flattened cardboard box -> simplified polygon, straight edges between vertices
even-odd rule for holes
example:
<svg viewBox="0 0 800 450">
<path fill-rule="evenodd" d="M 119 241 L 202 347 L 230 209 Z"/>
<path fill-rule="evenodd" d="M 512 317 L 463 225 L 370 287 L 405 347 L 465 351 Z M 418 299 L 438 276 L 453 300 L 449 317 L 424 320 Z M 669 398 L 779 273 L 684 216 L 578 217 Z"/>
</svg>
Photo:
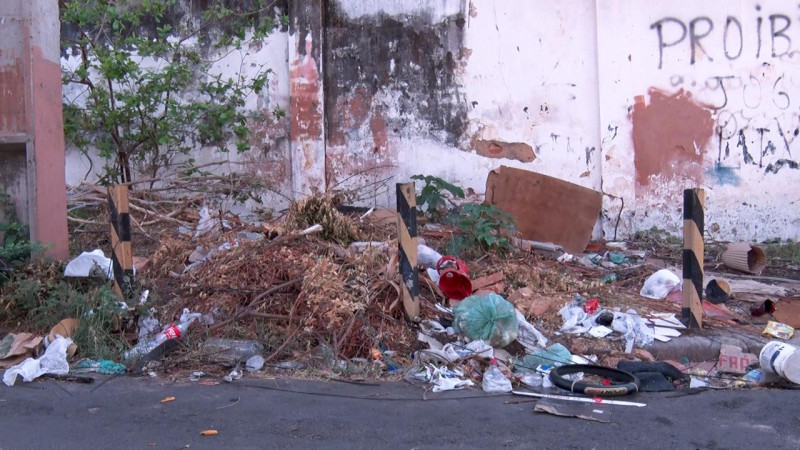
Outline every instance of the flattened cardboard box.
<svg viewBox="0 0 800 450">
<path fill-rule="evenodd" d="M 520 236 L 524 239 L 559 244 L 567 251 L 573 253 L 583 252 L 591 237 L 592 231 L 601 211 L 602 203 L 602 193 L 560 179 L 524 170 L 502 166 L 490 172 L 487 178 L 486 201 L 514 217 Z"/>
</svg>

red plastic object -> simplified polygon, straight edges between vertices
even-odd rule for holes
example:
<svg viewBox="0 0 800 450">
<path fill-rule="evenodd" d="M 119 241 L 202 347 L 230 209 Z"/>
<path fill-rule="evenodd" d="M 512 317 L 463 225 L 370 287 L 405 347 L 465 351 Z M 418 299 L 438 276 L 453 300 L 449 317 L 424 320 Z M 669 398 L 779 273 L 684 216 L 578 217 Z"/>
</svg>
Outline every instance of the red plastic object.
<svg viewBox="0 0 800 450">
<path fill-rule="evenodd" d="M 597 299 L 592 299 L 587 302 L 587 303 L 583 305 L 583 310 L 588 314 L 592 314 L 597 311 L 599 307 L 599 303 Z"/>
<path fill-rule="evenodd" d="M 464 261 L 448 255 L 441 258 L 437 264 L 437 270 L 440 275 L 439 286 L 446 297 L 455 300 L 462 300 L 472 294 L 472 284 L 469 276 L 468 267 Z"/>
</svg>

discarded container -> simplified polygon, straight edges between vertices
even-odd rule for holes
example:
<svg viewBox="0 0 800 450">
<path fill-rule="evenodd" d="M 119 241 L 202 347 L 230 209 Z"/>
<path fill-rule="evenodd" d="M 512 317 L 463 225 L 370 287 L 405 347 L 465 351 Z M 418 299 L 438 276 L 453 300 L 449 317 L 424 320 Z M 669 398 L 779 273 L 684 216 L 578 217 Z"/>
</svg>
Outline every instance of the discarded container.
<svg viewBox="0 0 800 450">
<path fill-rule="evenodd" d="M 729 283 L 723 280 L 713 279 L 707 285 L 705 291 L 707 300 L 714 304 L 719 304 L 727 302 L 730 298 L 732 292 Z"/>
<path fill-rule="evenodd" d="M 516 310 L 513 305 L 497 294 L 489 293 L 489 294 L 469 296 L 453 308 L 454 319 L 453 327 L 456 332 L 465 336 L 472 340 L 482 339 L 495 347 L 504 347 L 516 339 L 519 332 L 519 324 L 517 320 Z"/>
<path fill-rule="evenodd" d="M 468 267 L 465 262 L 452 256 L 443 256 L 437 263 L 436 267 L 440 277 L 439 282 L 439 286 L 443 293 L 449 298 L 455 300 L 461 300 L 470 296 L 473 290 L 471 281 L 469 275 Z"/>
<path fill-rule="evenodd" d="M 759 357 L 759 361 L 761 368 L 767 372 L 776 374 L 796 384 L 800 384 L 800 351 L 795 347 L 786 343 L 775 341 L 771 341 L 764 346 L 761 351 Z"/>
<path fill-rule="evenodd" d="M 140 356 L 146 355 L 165 342 L 171 339 L 180 339 L 182 335 L 187 331 L 191 322 L 184 322 L 176 325 L 174 324 L 169 326 L 164 330 L 156 335 L 152 339 L 146 340 L 140 340 L 134 347 L 124 354 L 124 359 L 131 359 Z"/>
<path fill-rule="evenodd" d="M 727 246 L 726 250 L 722 253 L 721 257 L 723 264 L 730 268 L 744 272 L 758 275 L 765 269 L 767 261 L 766 255 L 762 249 L 747 243 L 735 243 Z"/>
<path fill-rule="evenodd" d="M 647 298 L 658 299 L 664 299 L 674 289 L 681 284 L 681 279 L 671 271 L 666 269 L 661 269 L 650 276 L 645 282 L 639 294 Z"/>
<path fill-rule="evenodd" d="M 756 317 L 760 317 L 766 314 L 771 314 L 775 313 L 776 309 L 775 303 L 771 300 L 767 299 L 762 304 L 752 306 L 750 309 L 751 316 Z"/>
<path fill-rule="evenodd" d="M 436 268 L 438 264 L 442 257 L 442 255 L 435 250 L 425 245 L 420 244 L 417 248 L 417 256 L 418 264 L 425 268 Z"/>
<path fill-rule="evenodd" d="M 263 344 L 252 340 L 240 340 L 213 338 L 205 341 L 201 344 L 201 348 L 204 354 L 213 361 L 222 363 L 235 364 L 239 362 L 248 360 L 252 356 L 261 354 L 263 351 Z"/>
<path fill-rule="evenodd" d="M 513 389 L 510 381 L 502 372 L 496 359 L 492 359 L 489 368 L 483 373 L 482 387 L 484 392 L 495 393 L 500 393 L 509 392 Z"/>
</svg>

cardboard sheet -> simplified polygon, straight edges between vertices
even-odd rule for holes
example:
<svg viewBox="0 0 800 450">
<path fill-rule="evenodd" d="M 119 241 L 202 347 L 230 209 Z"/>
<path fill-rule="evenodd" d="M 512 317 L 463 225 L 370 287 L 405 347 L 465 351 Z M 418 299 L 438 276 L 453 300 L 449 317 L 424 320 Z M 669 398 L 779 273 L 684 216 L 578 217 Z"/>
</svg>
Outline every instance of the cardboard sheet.
<svg viewBox="0 0 800 450">
<path fill-rule="evenodd" d="M 514 217 L 521 238 L 531 240 L 560 244 L 567 252 L 578 253 L 584 250 L 591 237 L 593 228 L 598 219 L 602 204 L 602 193 L 559 179 L 525 170 L 502 166 L 490 172 L 487 178 L 486 195 L 486 202 L 494 205 Z"/>
</svg>

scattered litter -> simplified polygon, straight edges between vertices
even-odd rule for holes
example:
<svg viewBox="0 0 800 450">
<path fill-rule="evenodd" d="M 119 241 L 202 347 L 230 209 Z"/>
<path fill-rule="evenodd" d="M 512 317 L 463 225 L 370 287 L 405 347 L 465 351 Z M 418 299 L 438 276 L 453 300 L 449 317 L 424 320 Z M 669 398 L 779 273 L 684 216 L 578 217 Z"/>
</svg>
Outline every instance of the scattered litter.
<svg viewBox="0 0 800 450">
<path fill-rule="evenodd" d="M 766 326 L 766 327 L 762 333 L 767 336 L 779 339 L 783 339 L 787 340 L 791 338 L 794 334 L 794 328 L 782 323 L 773 321 L 769 321 Z"/>
<path fill-rule="evenodd" d="M 90 252 L 84 252 L 69 262 L 65 268 L 64 272 L 64 276 L 71 277 L 81 277 L 98 276 L 107 278 L 113 281 L 112 260 L 106 257 L 104 253 L 101 249 L 97 249 Z"/>
<path fill-rule="evenodd" d="M 558 416 L 567 417 L 571 417 L 604 423 L 609 423 L 611 418 L 612 406 L 607 403 L 599 403 L 595 404 L 570 402 L 566 400 L 561 400 L 549 398 L 543 398 L 537 402 L 533 412 L 547 413 Z"/>
<path fill-rule="evenodd" d="M 208 430 L 205 430 L 200 433 L 200 435 L 205 436 L 214 436 L 218 435 L 218 430 L 212 429 Z"/>
<path fill-rule="evenodd" d="M 473 381 L 463 379 L 464 375 L 463 371 L 456 369 L 450 369 L 445 366 L 436 366 L 432 364 L 421 363 L 411 366 L 406 373 L 405 378 L 411 382 L 421 382 L 434 384 L 433 391 L 438 392 L 453 390 L 474 386 Z"/>
<path fill-rule="evenodd" d="M 231 229 L 231 225 L 228 220 L 220 217 L 220 211 L 216 210 L 212 211 L 206 206 L 203 206 L 199 212 L 200 219 L 199 219 L 194 236 L 196 238 L 208 234 L 213 231 L 220 232 L 227 229 Z"/>
<path fill-rule="evenodd" d="M 572 363 L 572 356 L 568 349 L 560 343 L 556 343 L 544 349 L 539 349 L 533 353 L 525 356 L 522 360 L 515 363 L 515 369 L 523 371 L 535 371 L 538 366 L 559 366 Z"/>
<path fill-rule="evenodd" d="M 721 256 L 722 261 L 724 265 L 730 268 L 744 272 L 759 275 L 766 267 L 767 260 L 764 251 L 760 248 L 747 243 L 735 243 L 727 246 Z"/>
<path fill-rule="evenodd" d="M 286 361 L 275 364 L 273 367 L 277 369 L 290 370 L 304 370 L 308 367 L 306 363 L 298 361 Z"/>
<path fill-rule="evenodd" d="M 160 403 L 168 403 L 176 400 L 176 397 L 172 396 L 168 396 L 161 400 Z"/>
<path fill-rule="evenodd" d="M 95 360 L 85 359 L 87 360 L 82 360 L 76 364 L 72 372 L 77 373 L 83 373 L 94 372 L 109 375 L 121 374 L 126 372 L 126 368 L 123 364 L 115 363 L 114 361 L 106 360 Z"/>
<path fill-rule="evenodd" d="M 265 363 L 264 358 L 260 355 L 254 355 L 247 359 L 245 367 L 247 371 L 254 372 L 262 369 Z"/>
<path fill-rule="evenodd" d="M 435 250 L 425 245 L 418 245 L 418 251 L 417 255 L 418 259 L 418 264 L 423 267 L 427 269 L 437 269 L 439 262 L 443 256 Z"/>
<path fill-rule="evenodd" d="M 50 332 L 44 339 L 43 345 L 46 347 L 59 336 L 64 337 L 72 337 L 77 329 L 79 324 L 79 320 L 72 318 L 68 318 L 62 320 L 52 327 Z M 73 343 L 67 348 L 67 356 L 70 357 L 74 356 L 77 350 L 77 346 Z"/>
<path fill-rule="evenodd" d="M 731 297 L 731 293 L 732 293 L 730 284 L 724 280 L 718 279 L 711 279 L 708 283 L 705 290 L 707 300 L 714 304 L 719 304 L 727 302 Z"/>
<path fill-rule="evenodd" d="M 223 377 L 223 380 L 229 383 L 242 378 L 243 374 L 242 373 L 238 368 L 234 368 L 229 374 Z"/>
<path fill-rule="evenodd" d="M 498 366 L 498 362 L 495 358 L 490 361 L 489 368 L 484 372 L 482 382 L 482 388 L 484 392 L 491 393 L 501 393 L 510 392 L 512 389 L 511 381 L 505 376 Z"/>
<path fill-rule="evenodd" d="M 191 373 L 190 378 L 191 381 L 196 381 L 200 378 L 207 376 L 206 372 L 200 371 L 196 371 Z"/>
<path fill-rule="evenodd" d="M 703 378 L 696 376 L 691 376 L 690 381 L 689 387 L 692 388 L 699 388 L 708 387 L 709 383 L 707 378 Z"/>
<path fill-rule="evenodd" d="M 557 261 L 561 263 L 571 262 L 575 259 L 574 255 L 573 255 L 569 253 L 564 253 L 558 257 Z"/>
<path fill-rule="evenodd" d="M 523 391 L 512 391 L 513 394 L 523 396 L 527 396 L 540 398 L 561 400 L 612 405 L 643 407 L 648 406 L 644 403 L 626 401 L 605 399 L 600 397 L 585 397 L 551 394 L 545 394 Z"/>
<path fill-rule="evenodd" d="M 444 256 L 438 260 L 436 267 L 439 275 L 439 287 L 444 295 L 449 298 L 455 300 L 461 300 L 466 298 L 472 294 L 473 288 L 469 275 L 468 267 L 465 262 L 452 256 Z"/>
<path fill-rule="evenodd" d="M 262 343 L 252 340 L 239 340 L 215 338 L 211 338 L 203 342 L 200 347 L 204 356 L 212 361 L 229 365 L 233 365 L 246 360 L 251 357 L 262 353 L 264 348 Z"/>
<path fill-rule="evenodd" d="M 589 330 L 589 334 L 592 336 L 596 338 L 603 338 L 607 336 L 609 334 L 613 332 L 614 331 L 610 328 L 600 325 L 602 326 L 593 327 L 593 328 Z"/>
<path fill-rule="evenodd" d="M 193 321 L 187 321 L 174 325 L 174 324 L 167 327 L 161 332 L 156 335 L 151 339 L 139 340 L 136 346 L 135 346 L 124 354 L 124 358 L 126 360 L 147 355 L 165 342 L 172 339 L 180 339 L 182 336 L 188 329 L 192 322 Z"/>
<path fill-rule="evenodd" d="M 751 316 L 756 317 L 760 317 L 766 314 L 772 314 L 777 313 L 775 303 L 771 300 L 768 299 L 763 302 L 757 305 L 752 306 L 750 309 Z M 774 318 L 781 320 L 778 316 Z M 783 304 L 782 307 L 783 310 Z"/>
<path fill-rule="evenodd" d="M 37 359 L 29 358 L 22 362 L 6 370 L 3 376 L 3 382 L 8 386 L 13 386 L 18 375 L 22 377 L 24 382 L 29 382 L 45 374 L 54 374 L 61 375 L 69 373 L 69 365 L 67 361 L 67 349 L 72 342 L 70 338 L 57 337 L 47 348 L 43 356 Z"/>
<path fill-rule="evenodd" d="M 516 310 L 516 314 L 518 325 L 517 341 L 529 351 L 536 350 L 534 349 L 544 347 L 547 345 L 548 339 L 530 323 L 526 320 L 524 315 L 518 310 Z"/>
<path fill-rule="evenodd" d="M 645 297 L 655 299 L 664 299 L 672 291 L 678 289 L 681 285 L 681 279 L 671 271 L 667 269 L 661 269 L 647 278 L 639 294 Z"/>
<path fill-rule="evenodd" d="M 453 326 L 456 331 L 472 340 L 481 339 L 488 341 L 492 346 L 504 347 L 516 339 L 519 331 L 519 324 L 517 320 L 517 312 L 513 305 L 497 294 L 490 293 L 488 294 L 470 296 L 459 303 L 453 310 L 454 317 Z"/>
<path fill-rule="evenodd" d="M 654 313 L 649 315 L 650 319 L 648 320 L 654 325 L 660 327 L 665 327 L 681 329 L 685 329 L 687 327 L 677 319 L 674 313 Z"/>
</svg>

